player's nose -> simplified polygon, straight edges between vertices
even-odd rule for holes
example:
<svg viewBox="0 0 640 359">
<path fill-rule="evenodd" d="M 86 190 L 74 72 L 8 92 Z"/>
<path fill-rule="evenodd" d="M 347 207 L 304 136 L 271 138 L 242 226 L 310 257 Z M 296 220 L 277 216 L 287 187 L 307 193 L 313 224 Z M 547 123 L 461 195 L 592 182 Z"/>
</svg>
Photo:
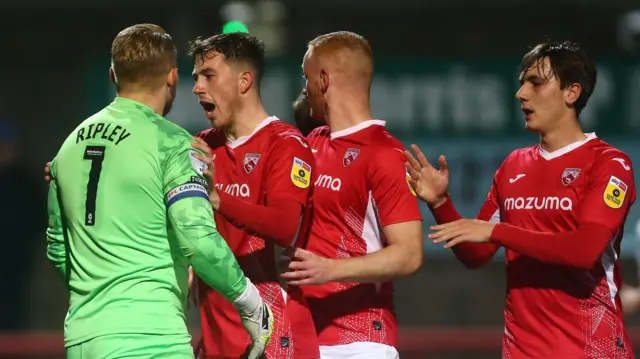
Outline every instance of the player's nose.
<svg viewBox="0 0 640 359">
<path fill-rule="evenodd" d="M 527 100 L 525 84 L 524 86 L 523 84 L 515 94 L 516 99 L 522 102 Z"/>
<path fill-rule="evenodd" d="M 204 88 L 203 87 L 200 83 L 199 81 L 196 81 L 192 90 L 192 93 L 196 95 L 199 95 L 203 93 L 204 92 Z"/>
</svg>

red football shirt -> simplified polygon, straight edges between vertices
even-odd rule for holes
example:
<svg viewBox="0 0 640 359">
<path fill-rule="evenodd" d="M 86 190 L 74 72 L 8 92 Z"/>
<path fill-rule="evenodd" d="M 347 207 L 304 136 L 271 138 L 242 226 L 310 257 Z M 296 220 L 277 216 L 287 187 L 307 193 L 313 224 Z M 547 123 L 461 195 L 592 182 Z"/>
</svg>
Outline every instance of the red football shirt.
<svg viewBox="0 0 640 359">
<path fill-rule="evenodd" d="M 269 117 L 251 135 L 229 142 L 222 131 L 214 129 L 204 131 L 198 135 L 208 143 L 214 156 L 214 182 L 217 189 L 252 204 L 266 205 L 276 200 L 291 199 L 307 207 L 310 194 L 313 156 L 305 140 L 296 128 L 273 117 Z M 262 297 L 274 312 L 275 326 L 273 336 L 267 348 L 266 354 L 269 359 L 314 359 L 319 357 L 317 337 L 310 312 L 299 288 L 290 287 L 287 292 L 280 286 L 275 245 L 271 242 L 246 232 L 232 224 L 226 217 L 216 211 L 215 216 L 218 230 L 235 254 L 242 269 L 257 287 Z M 197 280 L 201 317 L 203 358 L 239 358 L 245 351 L 250 342 L 248 334 L 242 325 L 236 308 L 203 282 Z M 298 173 L 302 169 L 309 175 L 307 184 L 302 183 Z"/>
<path fill-rule="evenodd" d="M 625 219 L 636 196 L 631 160 L 626 154 L 590 134 L 587 139 L 553 152 L 544 151 L 537 145 L 515 151 L 509 155 L 496 173 L 493 186 L 478 217 L 485 220 L 499 221 L 530 230 L 551 233 L 575 231 L 579 225 L 596 224 L 607 227 L 614 235 L 597 264 L 589 270 L 542 262 L 506 248 L 507 276 L 507 294 L 505 310 L 505 333 L 503 341 L 503 358 L 633 358 L 632 347 L 626 332 L 618 291 L 621 285 L 618 260 Z M 494 243 L 483 245 L 485 250 L 494 253 L 499 247 Z"/>
<path fill-rule="evenodd" d="M 307 249 L 322 256 L 330 258 L 341 258 L 362 256 L 379 250 L 386 245 L 381 227 L 393 224 L 422 219 L 417 200 L 410 190 L 405 169 L 404 146 L 384 128 L 384 121 L 370 120 L 348 129 L 332 133 L 325 126 L 314 130 L 307 138 L 314 154 L 316 163 L 314 178 L 315 185 L 312 199 L 311 226 L 308 236 Z M 336 345 L 357 342 L 373 342 L 397 346 L 397 324 L 393 308 L 393 287 L 391 282 L 379 283 L 328 283 L 324 285 L 303 287 L 318 333 L 320 345 Z"/>
</svg>

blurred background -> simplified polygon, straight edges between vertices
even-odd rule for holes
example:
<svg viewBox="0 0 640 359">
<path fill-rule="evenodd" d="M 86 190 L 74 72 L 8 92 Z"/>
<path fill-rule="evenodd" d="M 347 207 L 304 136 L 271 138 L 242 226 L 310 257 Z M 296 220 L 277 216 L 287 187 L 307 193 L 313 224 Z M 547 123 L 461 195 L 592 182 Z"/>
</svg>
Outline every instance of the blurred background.
<svg viewBox="0 0 640 359">
<path fill-rule="evenodd" d="M 173 37 L 183 55 L 188 39 L 219 33 L 226 22 L 238 19 L 266 43 L 269 59 L 262 90 L 267 110 L 285 120 L 292 121 L 291 104 L 302 88 L 301 62 L 307 42 L 321 33 L 339 30 L 356 31 L 370 40 L 376 57 L 376 73 L 371 92 L 375 117 L 386 120 L 388 128 L 406 144 L 417 143 L 430 157 L 447 154 L 452 171 L 452 196 L 463 215 L 474 216 L 484 200 L 495 171 L 510 150 L 535 143 L 537 138 L 527 133 L 515 95 L 520 58 L 529 46 L 548 39 L 569 39 L 581 42 L 597 60 L 599 74 L 596 89 L 581 118 L 586 131 L 594 131 L 604 140 L 626 151 L 636 163 L 636 178 L 640 178 L 640 4 L 635 0 L 348 0 L 165 1 L 161 0 L 0 0 L 0 32 L 2 36 L 0 98 L 0 221 L 3 258 L 0 262 L 0 358 L 63 358 L 62 329 L 67 299 L 64 288 L 45 257 L 46 191 L 42 170 L 45 162 L 54 156 L 61 143 L 77 124 L 109 103 L 115 94 L 108 77 L 111 41 L 120 30 L 135 23 L 150 22 L 163 26 Z M 396 305 L 401 328 L 400 349 L 403 358 L 495 358 L 500 356 L 505 289 L 504 258 L 498 255 L 491 265 L 475 271 L 466 270 L 447 250 L 427 243 L 425 264 L 418 276 L 397 282 Z M 209 126 L 192 92 L 191 63 L 184 55 L 180 67 L 182 83 L 170 118 L 194 133 Z M 637 285 L 636 254 L 640 248 L 635 228 L 640 218 L 640 205 L 636 205 L 628 219 L 621 257 L 624 280 Z M 633 341 L 640 349 L 640 317 L 628 316 Z M 189 320 L 197 336 L 197 312 L 191 312 Z M 434 221 L 424 206 L 425 227 Z"/>
</svg>

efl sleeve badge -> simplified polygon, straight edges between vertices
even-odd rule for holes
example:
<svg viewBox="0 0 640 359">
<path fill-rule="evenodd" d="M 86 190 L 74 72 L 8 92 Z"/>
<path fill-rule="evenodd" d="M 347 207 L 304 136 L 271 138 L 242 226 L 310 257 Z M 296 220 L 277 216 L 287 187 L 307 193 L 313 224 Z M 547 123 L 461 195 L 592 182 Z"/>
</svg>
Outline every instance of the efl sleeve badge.
<svg viewBox="0 0 640 359">
<path fill-rule="evenodd" d="M 621 207 L 624 201 L 627 189 L 628 189 L 627 185 L 621 180 L 615 176 L 611 176 L 609 182 L 606 187 L 603 196 L 605 202 L 608 206 L 612 208 L 617 209 Z"/>
<path fill-rule="evenodd" d="M 312 169 L 311 166 L 304 161 L 294 156 L 291 172 L 291 179 L 294 185 L 300 188 L 308 188 L 311 182 L 311 173 Z"/>
</svg>

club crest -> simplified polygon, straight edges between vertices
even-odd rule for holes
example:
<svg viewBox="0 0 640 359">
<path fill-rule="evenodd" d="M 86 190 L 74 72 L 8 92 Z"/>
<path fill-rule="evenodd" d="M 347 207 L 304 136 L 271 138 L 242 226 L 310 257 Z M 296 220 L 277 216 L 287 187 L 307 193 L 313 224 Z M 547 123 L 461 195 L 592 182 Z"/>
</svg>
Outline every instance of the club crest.
<svg viewBox="0 0 640 359">
<path fill-rule="evenodd" d="M 353 163 L 356 159 L 360 152 L 360 150 L 355 148 L 349 148 L 345 153 L 343 159 L 343 163 L 344 167 L 346 167 Z"/>
<path fill-rule="evenodd" d="M 562 181 L 563 185 L 567 186 L 574 182 L 578 177 L 582 169 L 578 168 L 566 168 L 563 172 L 562 177 Z"/>
<path fill-rule="evenodd" d="M 244 162 L 244 169 L 247 174 L 251 173 L 256 167 L 260 158 L 260 154 L 252 153 L 248 153 L 245 155 Z"/>
</svg>

